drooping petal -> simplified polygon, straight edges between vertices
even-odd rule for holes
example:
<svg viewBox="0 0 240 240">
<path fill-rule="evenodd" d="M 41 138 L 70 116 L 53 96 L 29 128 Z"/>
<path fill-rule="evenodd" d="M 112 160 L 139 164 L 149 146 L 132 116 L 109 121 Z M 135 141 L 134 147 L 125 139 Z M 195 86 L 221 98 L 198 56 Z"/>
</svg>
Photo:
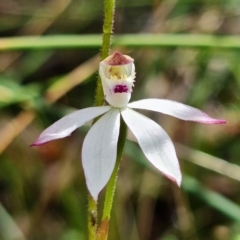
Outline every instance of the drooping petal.
<svg viewBox="0 0 240 240">
<path fill-rule="evenodd" d="M 117 145 L 119 133 L 120 123 L 120 113 L 118 109 L 112 109 L 101 117 L 92 127 L 89 131 L 84 141 L 82 149 L 82 162 L 86 179 L 87 186 L 89 191 L 95 200 L 97 200 L 99 194 L 108 181 L 112 173 L 116 161 L 117 151 Z"/>
<path fill-rule="evenodd" d="M 199 122 L 207 124 L 223 124 L 227 122 L 224 120 L 218 119 L 214 119 L 210 117 L 205 113 L 200 110 L 184 104 L 177 102 L 169 100 L 161 99 L 145 99 L 134 102 L 128 104 L 128 107 L 136 109 L 143 109 L 155 111 L 170 115 L 178 118 L 183 120 Z"/>
<path fill-rule="evenodd" d="M 137 139 L 140 146 L 148 160 L 158 169 L 165 175 L 170 179 L 175 182 L 179 185 L 181 184 L 181 174 L 179 165 L 178 161 L 173 144 L 170 138 L 164 130 L 155 122 L 141 114 L 136 112 L 132 109 L 126 108 L 121 113 L 124 120 Z"/>
<path fill-rule="evenodd" d="M 50 126 L 42 132 L 38 138 L 31 146 L 38 146 L 50 141 L 57 139 L 63 138 L 70 135 L 75 129 L 83 125 L 87 122 L 100 115 L 110 110 L 112 108 L 109 106 L 103 106 L 99 107 L 91 107 L 76 111 L 65 116 Z"/>
</svg>

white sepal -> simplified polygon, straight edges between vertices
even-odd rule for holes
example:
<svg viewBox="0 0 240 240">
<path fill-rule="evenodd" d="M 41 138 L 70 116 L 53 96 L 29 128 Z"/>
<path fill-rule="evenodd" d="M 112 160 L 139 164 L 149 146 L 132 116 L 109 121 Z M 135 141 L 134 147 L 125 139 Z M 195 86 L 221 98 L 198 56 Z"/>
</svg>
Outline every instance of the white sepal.
<svg viewBox="0 0 240 240">
<path fill-rule="evenodd" d="M 112 109 L 104 115 L 92 126 L 84 140 L 82 150 L 82 162 L 85 175 L 86 179 L 86 183 L 89 191 L 96 201 L 100 192 L 107 183 L 111 175 L 115 165 L 117 154 L 117 145 L 119 133 L 120 123 L 120 111 L 116 109 Z"/>
<path fill-rule="evenodd" d="M 141 114 L 136 112 L 132 109 L 126 108 L 121 113 L 124 120 L 130 129 L 137 139 L 140 146 L 143 152 L 149 161 L 159 170 L 171 180 L 175 182 L 180 186 L 182 177 L 178 161 L 174 147 L 172 142 L 167 133 L 155 122 Z"/>
<path fill-rule="evenodd" d="M 128 107 L 136 109 L 143 109 L 155 111 L 170 115 L 183 120 L 201 122 L 201 123 L 210 124 L 222 124 L 227 122 L 224 120 L 218 119 L 214 119 L 210 117 L 205 113 L 200 110 L 190 106 L 177 102 L 169 100 L 161 99 L 144 99 L 142 100 L 136 101 L 128 104 Z"/>
<path fill-rule="evenodd" d="M 93 107 L 87 108 L 73 112 L 65 116 L 53 124 L 43 131 L 36 141 L 31 145 L 34 146 L 38 146 L 50 141 L 57 139 L 63 138 L 70 135 L 75 129 L 83 125 L 87 122 L 100 115 L 110 110 L 112 108 L 109 106 L 103 106 L 99 107 Z"/>
</svg>

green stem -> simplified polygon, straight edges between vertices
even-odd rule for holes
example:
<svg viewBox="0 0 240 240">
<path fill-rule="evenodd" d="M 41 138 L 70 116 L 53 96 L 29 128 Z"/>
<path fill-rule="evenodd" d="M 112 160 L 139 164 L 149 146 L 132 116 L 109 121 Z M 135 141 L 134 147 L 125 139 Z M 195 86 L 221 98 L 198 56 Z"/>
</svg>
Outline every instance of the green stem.
<svg viewBox="0 0 240 240">
<path fill-rule="evenodd" d="M 89 233 L 88 238 L 90 240 L 96 240 L 96 236 L 97 226 L 97 202 L 93 199 L 91 195 L 89 193 L 88 200 L 88 235 Z"/>
<path fill-rule="evenodd" d="M 102 48 L 101 55 L 101 60 L 105 59 L 109 54 L 111 43 L 111 36 L 113 28 L 114 15 L 115 11 L 115 0 L 105 0 L 104 3 L 104 15 L 103 34 Z"/>
<path fill-rule="evenodd" d="M 105 0 L 104 3 L 104 17 L 103 30 L 103 34 L 101 56 L 101 61 L 106 58 L 109 54 L 111 43 L 111 37 L 113 26 L 114 11 L 115 5 L 115 0 Z M 96 240 L 97 238 L 97 203 L 92 197 L 89 192 L 88 203 L 88 224 L 89 240 Z M 98 77 L 96 95 L 95 102 L 95 106 L 99 106 L 103 105 L 104 101 L 104 96 L 102 87 L 102 83 L 100 77 Z M 94 123 L 97 120 L 95 119 Z"/>
<path fill-rule="evenodd" d="M 105 0 L 104 3 L 104 20 L 103 29 L 102 44 L 100 57 L 101 61 L 105 59 L 109 54 L 111 45 L 111 36 L 113 28 L 114 15 L 115 9 L 115 0 Z M 104 100 L 104 96 L 102 87 L 102 83 L 100 77 L 98 77 L 97 85 L 97 89 L 95 102 L 95 106 L 99 106 L 103 105 Z"/>
</svg>

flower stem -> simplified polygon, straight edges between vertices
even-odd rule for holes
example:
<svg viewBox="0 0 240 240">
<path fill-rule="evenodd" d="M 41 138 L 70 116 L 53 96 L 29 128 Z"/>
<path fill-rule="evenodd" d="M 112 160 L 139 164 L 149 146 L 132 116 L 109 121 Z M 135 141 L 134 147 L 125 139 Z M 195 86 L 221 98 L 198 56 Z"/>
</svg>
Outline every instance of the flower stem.
<svg viewBox="0 0 240 240">
<path fill-rule="evenodd" d="M 102 48 L 100 58 L 102 60 L 106 58 L 109 54 L 111 43 L 111 36 L 113 28 L 113 21 L 115 9 L 115 0 L 105 0 L 104 3 L 104 16 L 103 31 Z M 89 192 L 88 203 L 88 226 L 89 240 L 96 240 L 97 238 L 97 203 L 92 197 Z M 97 85 L 95 102 L 95 106 L 99 106 L 103 105 L 104 101 L 104 97 L 101 80 L 99 76 L 98 78 Z M 103 229 L 103 223 L 99 226 Z"/>
<path fill-rule="evenodd" d="M 105 0 L 104 3 L 104 15 L 103 34 L 102 48 L 101 55 L 101 60 L 105 59 L 109 54 L 111 43 L 111 35 L 113 31 L 113 27 L 115 8 L 115 0 Z"/>
<path fill-rule="evenodd" d="M 91 240 L 96 240 L 96 236 L 97 226 L 97 203 L 89 193 L 88 200 L 88 239 Z"/>
<path fill-rule="evenodd" d="M 113 26 L 115 7 L 115 0 L 105 0 L 104 3 L 104 16 L 103 33 L 102 44 L 100 57 L 101 61 L 103 60 L 109 55 L 111 43 L 111 35 L 113 30 Z M 103 105 L 104 100 L 104 96 L 103 92 L 102 83 L 100 77 L 98 77 L 97 86 L 96 97 L 95 102 L 95 106 L 99 106 Z"/>
</svg>

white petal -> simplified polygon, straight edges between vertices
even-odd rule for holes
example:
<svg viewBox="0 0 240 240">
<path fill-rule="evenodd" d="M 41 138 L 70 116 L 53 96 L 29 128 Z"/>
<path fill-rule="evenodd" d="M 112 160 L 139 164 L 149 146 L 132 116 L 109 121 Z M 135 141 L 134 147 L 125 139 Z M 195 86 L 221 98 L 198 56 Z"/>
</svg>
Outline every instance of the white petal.
<svg viewBox="0 0 240 240">
<path fill-rule="evenodd" d="M 143 99 L 145 100 L 141 100 L 134 102 L 128 104 L 128 107 L 133 108 L 150 110 L 159 112 L 173 116 L 183 120 L 194 121 L 203 123 L 208 124 L 222 124 L 227 122 L 224 120 L 218 119 L 214 119 L 210 117 L 205 113 L 201 111 L 200 110 L 187 105 L 185 105 L 181 103 L 169 100 L 161 99 Z"/>
<path fill-rule="evenodd" d="M 170 179 L 174 181 L 179 185 L 181 184 L 181 174 L 178 161 L 173 144 L 171 140 L 165 131 L 155 122 L 141 114 L 138 113 L 126 107 L 121 113 L 124 120 L 137 139 L 142 150 L 149 161 L 158 169 L 165 175 Z"/>
<path fill-rule="evenodd" d="M 84 171 L 86 179 L 87 186 L 89 191 L 96 201 L 99 193 L 108 181 L 111 175 L 115 165 L 117 154 L 117 145 L 119 133 L 120 123 L 120 113 L 118 109 L 112 109 L 100 118 L 92 127 L 89 131 L 84 141 L 82 151 L 82 159 Z"/>
<path fill-rule="evenodd" d="M 67 115 L 59 120 L 43 131 L 36 141 L 30 146 L 38 146 L 50 141 L 57 139 L 63 138 L 70 135 L 75 129 L 83 125 L 87 122 L 100 115 L 110 110 L 112 108 L 109 106 L 103 106 L 99 107 L 91 107 L 76 111 Z"/>
</svg>

